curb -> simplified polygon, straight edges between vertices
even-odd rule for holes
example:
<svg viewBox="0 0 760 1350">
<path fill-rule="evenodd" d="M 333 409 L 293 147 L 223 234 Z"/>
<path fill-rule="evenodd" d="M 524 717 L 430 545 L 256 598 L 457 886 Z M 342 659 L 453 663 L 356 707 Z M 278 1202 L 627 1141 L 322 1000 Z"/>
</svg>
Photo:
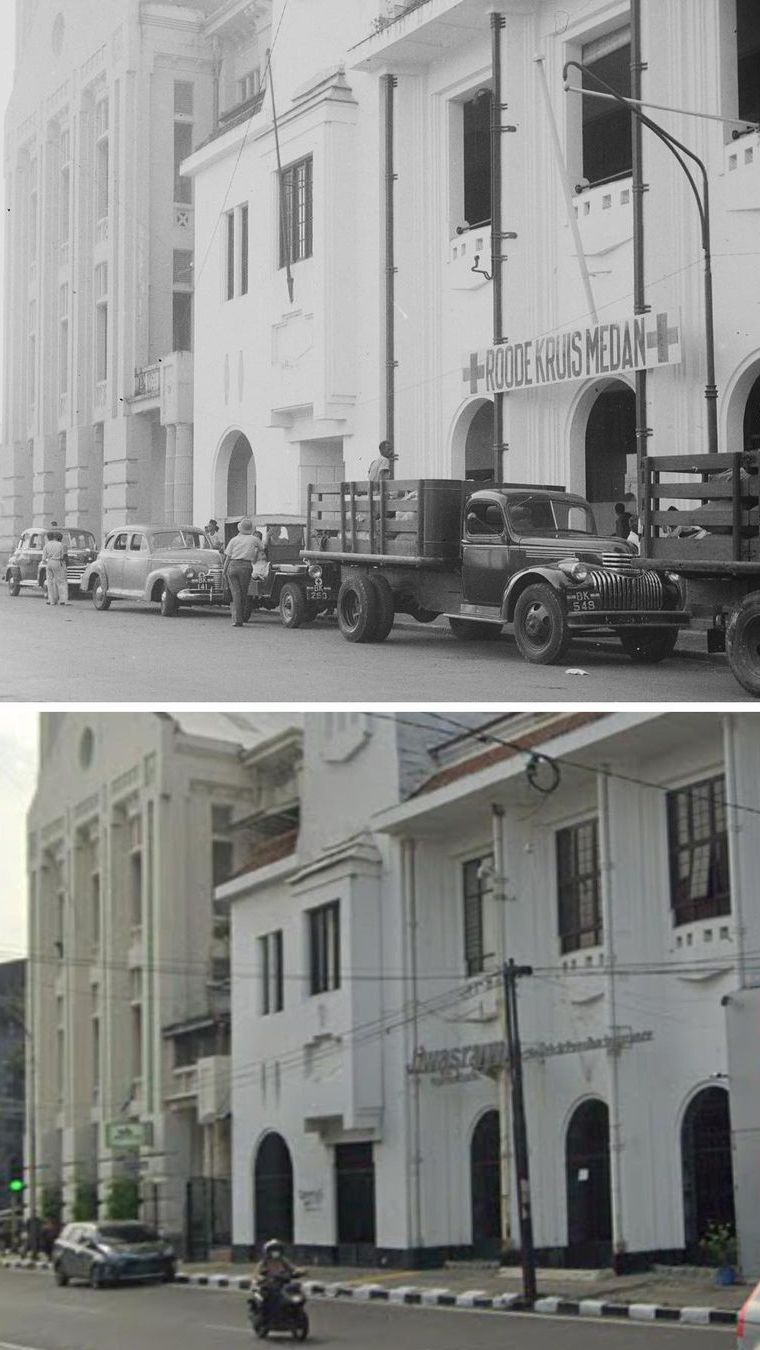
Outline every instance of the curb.
<svg viewBox="0 0 760 1350">
<path fill-rule="evenodd" d="M 390 1289 L 376 1284 L 353 1285 L 345 1283 L 326 1284 L 316 1281 L 303 1281 L 303 1289 L 309 1299 L 351 1299 L 355 1301 L 382 1302 L 398 1305 L 433 1307 L 452 1307 L 477 1311 L 530 1312 L 540 1315 L 553 1315 L 625 1319 L 633 1321 L 663 1321 L 682 1324 L 736 1326 L 739 1312 L 699 1306 L 673 1307 L 659 1304 L 609 1302 L 593 1299 L 573 1299 L 551 1296 L 540 1297 L 531 1308 L 520 1294 L 508 1293 L 492 1296 L 475 1289 L 457 1293 L 449 1288 L 404 1286 Z M 250 1290 L 251 1278 L 190 1274 L 179 1271 L 175 1283 L 190 1286 Z"/>
</svg>

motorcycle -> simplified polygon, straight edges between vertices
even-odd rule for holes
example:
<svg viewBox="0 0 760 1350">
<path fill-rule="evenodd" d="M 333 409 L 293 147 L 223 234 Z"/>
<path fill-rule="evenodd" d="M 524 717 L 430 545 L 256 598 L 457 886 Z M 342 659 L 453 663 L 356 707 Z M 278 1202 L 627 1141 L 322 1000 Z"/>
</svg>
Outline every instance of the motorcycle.
<svg viewBox="0 0 760 1350">
<path fill-rule="evenodd" d="M 259 1339 L 264 1339 L 272 1332 L 290 1332 L 295 1340 L 304 1341 L 309 1333 L 309 1322 L 305 1307 L 306 1299 L 300 1281 L 304 1271 L 297 1271 L 288 1275 L 256 1283 L 248 1300 L 249 1317 L 253 1331 Z"/>
</svg>

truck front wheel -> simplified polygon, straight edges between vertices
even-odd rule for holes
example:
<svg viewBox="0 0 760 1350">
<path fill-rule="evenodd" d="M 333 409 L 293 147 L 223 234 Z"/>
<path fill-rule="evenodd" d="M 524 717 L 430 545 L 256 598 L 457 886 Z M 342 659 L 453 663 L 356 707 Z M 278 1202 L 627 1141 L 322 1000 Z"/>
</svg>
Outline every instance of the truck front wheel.
<svg viewBox="0 0 760 1350">
<path fill-rule="evenodd" d="M 738 682 L 753 696 L 760 696 L 760 594 L 755 593 L 747 596 L 739 607 L 731 614 L 726 631 L 726 653 L 731 670 Z"/>
<path fill-rule="evenodd" d="M 638 630 L 619 630 L 618 634 L 624 653 L 635 662 L 645 664 L 655 664 L 672 655 L 677 643 L 678 630 L 674 628 L 645 628 Z"/>
<path fill-rule="evenodd" d="M 551 664 L 560 659 L 569 646 L 571 637 L 561 600 L 550 585 L 538 583 L 526 587 L 517 598 L 514 614 L 514 630 L 517 646 L 525 659 L 534 663 Z"/>
<path fill-rule="evenodd" d="M 346 640 L 357 643 L 372 641 L 378 620 L 379 610 L 378 592 L 371 578 L 360 574 L 342 581 L 337 600 L 337 611 L 339 628 Z"/>
</svg>

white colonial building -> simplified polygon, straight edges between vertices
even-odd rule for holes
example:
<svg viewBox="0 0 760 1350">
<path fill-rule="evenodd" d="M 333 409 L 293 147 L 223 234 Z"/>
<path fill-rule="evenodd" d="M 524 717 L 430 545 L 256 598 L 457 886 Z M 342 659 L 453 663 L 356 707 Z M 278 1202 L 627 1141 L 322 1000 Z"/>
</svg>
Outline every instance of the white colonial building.
<svg viewBox="0 0 760 1350">
<path fill-rule="evenodd" d="M 216 894 L 230 901 L 232 930 L 233 1243 L 241 1254 L 275 1232 L 312 1260 L 426 1262 L 518 1244 L 518 1230 L 501 1010 L 501 962 L 510 958 L 533 969 L 518 985 L 536 1247 L 542 1260 L 624 1267 L 659 1254 L 668 1261 L 694 1254 L 710 1222 L 736 1222 L 744 1267 L 760 1270 L 756 1138 L 760 923 L 757 902 L 760 731 L 750 714 L 520 713 L 487 720 L 470 736 L 462 715 L 311 714 L 306 718 L 300 828 L 269 842 Z"/>
<path fill-rule="evenodd" d="M 27 1072 L 28 1121 L 36 1121 L 36 1149 L 26 1153 L 36 1186 L 36 1211 L 50 1210 L 60 1198 L 65 1219 L 107 1214 L 114 1185 L 137 1191 L 143 1219 L 158 1223 L 197 1250 L 204 1243 L 229 1241 L 230 1089 L 229 930 L 225 907 L 213 905 L 213 888 L 234 869 L 236 848 L 245 847 L 260 798 L 250 768 L 273 738 L 278 747 L 293 720 L 277 714 L 139 713 L 41 713 L 39 781 L 29 815 L 29 971 L 27 988 L 30 1059 Z M 231 823 L 238 816 L 252 817 L 236 834 Z"/>
<path fill-rule="evenodd" d="M 222 124 L 184 166 L 195 185 L 196 275 L 196 411 L 195 512 L 233 520 L 247 509 L 301 509 L 308 483 L 363 476 L 382 436 L 393 437 L 399 477 L 485 475 L 493 470 L 493 389 L 505 389 L 502 476 L 562 483 L 589 495 L 607 526 L 614 500 L 636 485 L 635 367 L 648 366 L 640 440 L 652 454 L 706 449 L 704 307 L 699 219 L 689 184 L 672 154 L 648 129 L 643 129 L 643 314 L 634 333 L 632 156 L 630 118 L 619 106 L 563 89 L 563 66 L 574 59 L 621 93 L 630 92 L 632 6 L 640 17 L 643 99 L 687 112 L 649 111 L 705 161 L 711 196 L 719 448 L 756 447 L 760 438 L 760 358 L 755 319 L 760 273 L 751 265 L 760 203 L 760 141 L 757 134 L 760 21 L 753 0 L 592 0 L 570 0 L 561 10 L 542 0 L 321 0 L 275 0 L 250 22 L 264 73 L 270 45 L 279 146 L 274 135 L 271 88 L 243 116 Z M 492 307 L 490 126 L 493 116 L 501 125 L 503 294 L 505 355 L 491 380 Z M 493 99 L 492 16 L 500 11 L 501 109 Z M 219 34 L 240 28 L 240 5 L 220 6 Z M 704 120 L 689 111 L 748 121 Z"/>
</svg>

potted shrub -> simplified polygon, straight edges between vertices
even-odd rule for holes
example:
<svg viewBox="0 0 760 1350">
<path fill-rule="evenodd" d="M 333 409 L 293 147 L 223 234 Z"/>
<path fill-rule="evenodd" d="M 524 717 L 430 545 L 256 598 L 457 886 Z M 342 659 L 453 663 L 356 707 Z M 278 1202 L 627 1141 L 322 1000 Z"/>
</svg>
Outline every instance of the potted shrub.
<svg viewBox="0 0 760 1350">
<path fill-rule="evenodd" d="M 729 1224 L 721 1224 L 711 1223 L 700 1242 L 700 1246 L 704 1252 L 709 1263 L 716 1267 L 715 1276 L 715 1284 L 728 1285 L 736 1282 L 737 1243 L 733 1227 Z"/>
</svg>

